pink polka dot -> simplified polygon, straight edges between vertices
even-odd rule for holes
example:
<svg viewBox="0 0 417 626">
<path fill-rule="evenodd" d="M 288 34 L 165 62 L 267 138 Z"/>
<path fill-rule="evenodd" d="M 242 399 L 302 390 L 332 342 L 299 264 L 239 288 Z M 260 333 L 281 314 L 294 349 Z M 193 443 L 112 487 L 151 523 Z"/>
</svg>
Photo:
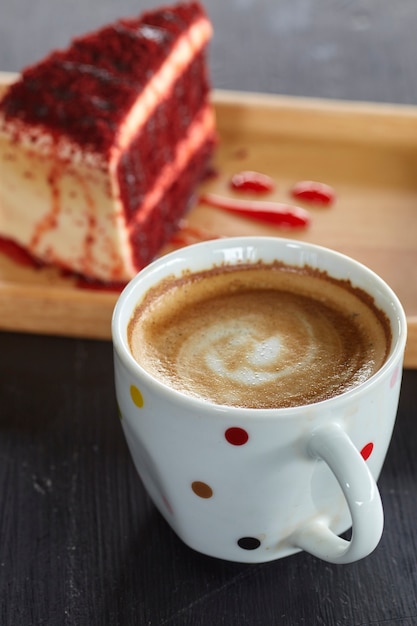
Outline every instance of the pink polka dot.
<svg viewBox="0 0 417 626">
<path fill-rule="evenodd" d="M 227 429 L 225 433 L 225 437 L 228 442 L 232 445 L 238 446 L 246 444 L 249 438 L 248 433 L 244 429 L 237 427 L 232 427 Z"/>
<path fill-rule="evenodd" d="M 374 445 L 372 442 L 369 442 L 363 447 L 360 453 L 363 458 L 365 461 L 369 458 L 373 451 Z"/>
<path fill-rule="evenodd" d="M 397 367 L 394 371 L 391 378 L 390 383 L 390 388 L 393 388 L 398 378 L 399 372 L 399 367 Z"/>
</svg>

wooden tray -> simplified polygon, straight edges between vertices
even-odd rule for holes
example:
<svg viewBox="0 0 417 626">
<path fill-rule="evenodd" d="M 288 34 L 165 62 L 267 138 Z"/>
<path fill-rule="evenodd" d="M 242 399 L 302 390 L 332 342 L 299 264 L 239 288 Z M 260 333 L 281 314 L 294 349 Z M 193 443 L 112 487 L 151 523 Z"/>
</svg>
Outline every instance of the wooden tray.
<svg viewBox="0 0 417 626">
<path fill-rule="evenodd" d="M 205 183 L 204 190 L 230 196 L 229 181 L 232 174 L 245 169 L 258 170 L 273 177 L 278 187 L 269 198 L 288 202 L 291 184 L 303 179 L 319 180 L 334 186 L 338 200 L 332 208 L 310 208 L 313 223 L 306 232 L 288 231 L 234 216 L 204 205 L 196 206 L 187 217 L 188 227 L 177 239 L 183 243 L 198 239 L 202 232 L 210 236 L 257 234 L 282 235 L 331 247 L 349 255 L 368 265 L 389 283 L 403 302 L 407 314 L 409 330 L 405 361 L 406 367 L 417 367 L 417 108 L 407 106 L 357 103 L 218 91 L 213 94 L 216 109 L 220 141 L 215 166 L 219 175 Z M 103 290 L 79 288 L 75 279 L 63 276 L 52 268 L 36 269 L 21 265 L 0 254 L 0 329 L 93 338 L 110 338 L 110 320 L 118 293 Z M 0 87 L 4 87 L 16 77 L 12 74 L 0 73 Z"/>
</svg>

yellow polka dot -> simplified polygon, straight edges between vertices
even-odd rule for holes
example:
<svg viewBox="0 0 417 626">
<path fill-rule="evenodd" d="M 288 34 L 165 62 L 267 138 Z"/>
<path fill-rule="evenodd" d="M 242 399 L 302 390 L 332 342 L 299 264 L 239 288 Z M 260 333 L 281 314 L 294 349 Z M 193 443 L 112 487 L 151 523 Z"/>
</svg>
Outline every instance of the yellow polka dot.
<svg viewBox="0 0 417 626">
<path fill-rule="evenodd" d="M 130 391 L 131 397 L 133 402 L 137 407 L 142 408 L 144 404 L 143 396 L 142 395 L 140 391 L 136 386 L 132 385 L 131 384 Z"/>
<path fill-rule="evenodd" d="M 213 495 L 213 491 L 211 487 L 207 484 L 203 482 L 199 481 L 194 481 L 191 486 L 192 489 L 195 494 L 200 497 L 206 499 L 211 498 Z"/>
</svg>

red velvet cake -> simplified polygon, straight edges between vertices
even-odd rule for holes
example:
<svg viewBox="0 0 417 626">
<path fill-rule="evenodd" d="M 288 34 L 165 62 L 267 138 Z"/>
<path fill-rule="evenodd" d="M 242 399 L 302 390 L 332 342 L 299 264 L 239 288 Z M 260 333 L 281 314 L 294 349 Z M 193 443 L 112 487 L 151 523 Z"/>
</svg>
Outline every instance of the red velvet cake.
<svg viewBox="0 0 417 626">
<path fill-rule="evenodd" d="M 176 229 L 179 221 L 189 206 L 197 186 L 205 171 L 215 143 L 214 116 L 210 102 L 206 50 L 212 31 L 210 22 L 199 3 L 191 2 L 150 11 L 135 19 L 124 19 L 73 41 L 68 49 L 53 52 L 44 60 L 24 70 L 19 80 L 10 87 L 0 104 L 0 235 L 21 245 L 35 258 L 102 281 L 126 281 L 151 260 Z"/>
</svg>

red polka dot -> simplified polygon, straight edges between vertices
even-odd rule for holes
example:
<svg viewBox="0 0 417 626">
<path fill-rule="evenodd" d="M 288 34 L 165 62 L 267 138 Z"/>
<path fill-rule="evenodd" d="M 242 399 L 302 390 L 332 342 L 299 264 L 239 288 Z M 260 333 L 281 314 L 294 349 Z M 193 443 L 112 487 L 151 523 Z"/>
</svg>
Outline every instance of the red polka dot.
<svg viewBox="0 0 417 626">
<path fill-rule="evenodd" d="M 365 461 L 369 458 L 372 453 L 374 446 L 375 445 L 371 442 L 367 443 L 362 449 L 360 453 L 362 457 L 363 457 Z"/>
<path fill-rule="evenodd" d="M 244 429 L 237 427 L 232 427 L 227 429 L 225 433 L 225 437 L 228 442 L 232 445 L 238 446 L 246 444 L 249 438 L 248 433 Z"/>
</svg>

